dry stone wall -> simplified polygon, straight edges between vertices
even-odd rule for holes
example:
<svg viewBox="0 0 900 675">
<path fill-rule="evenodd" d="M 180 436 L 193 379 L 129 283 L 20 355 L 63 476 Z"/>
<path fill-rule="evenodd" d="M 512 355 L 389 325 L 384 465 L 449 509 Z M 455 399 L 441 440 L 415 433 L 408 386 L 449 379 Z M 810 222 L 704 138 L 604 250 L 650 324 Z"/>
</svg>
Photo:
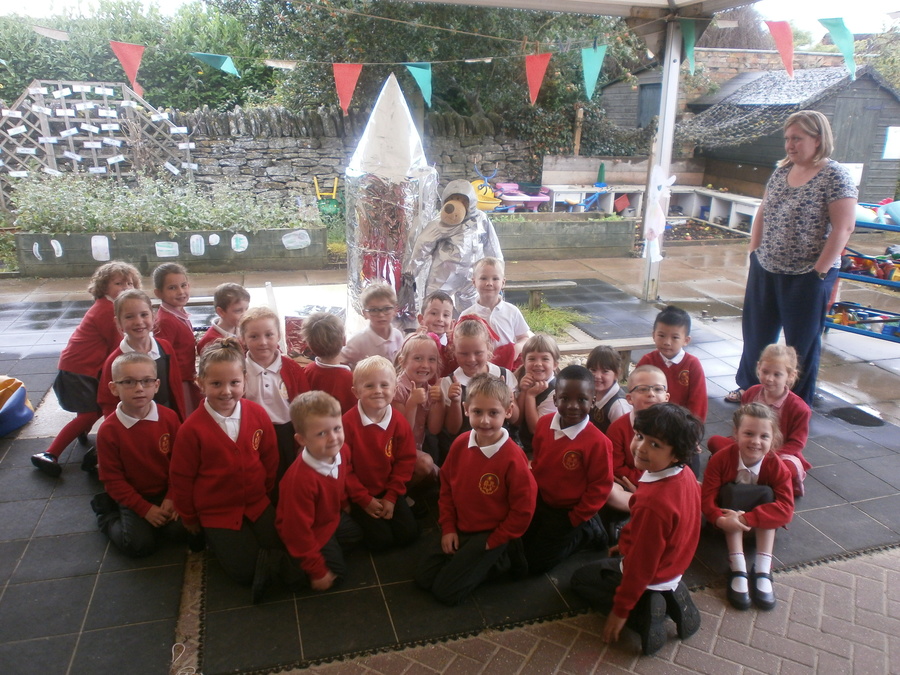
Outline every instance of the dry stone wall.
<svg viewBox="0 0 900 675">
<path fill-rule="evenodd" d="M 204 109 L 189 113 L 175 113 L 174 124 L 192 129 L 192 161 L 199 165 L 194 178 L 200 184 L 211 185 L 225 183 L 267 198 L 286 198 L 292 196 L 315 197 L 313 177 L 318 177 L 320 188 L 329 190 L 334 176 L 339 176 L 342 185 L 344 171 L 355 149 L 368 117 L 368 112 L 351 111 L 349 117 L 343 117 L 339 109 L 323 108 L 317 111 L 292 112 L 282 108 L 271 107 L 222 113 Z M 499 133 L 500 119 L 495 116 L 464 117 L 456 114 L 431 113 L 424 118 L 423 140 L 426 156 L 437 168 L 442 184 L 455 179 L 475 179 L 474 164 L 487 171 L 498 169 L 498 178 L 511 181 L 532 179 L 529 160 L 531 148 L 528 142 L 506 137 Z"/>
</svg>

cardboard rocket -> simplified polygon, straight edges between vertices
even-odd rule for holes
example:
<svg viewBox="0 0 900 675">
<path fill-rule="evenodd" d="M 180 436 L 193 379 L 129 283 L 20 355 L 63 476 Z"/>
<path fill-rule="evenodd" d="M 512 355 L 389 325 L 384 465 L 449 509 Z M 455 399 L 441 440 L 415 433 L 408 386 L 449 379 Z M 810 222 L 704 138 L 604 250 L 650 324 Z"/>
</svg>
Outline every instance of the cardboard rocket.
<svg viewBox="0 0 900 675">
<path fill-rule="evenodd" d="M 346 188 L 348 287 L 350 306 L 361 313 L 359 297 L 362 290 L 372 282 L 383 281 L 392 285 L 401 297 L 399 311 L 401 319 L 414 321 L 418 309 L 411 293 L 401 287 L 404 257 L 418 233 L 434 216 L 437 210 L 437 171 L 427 163 L 420 137 L 395 76 L 391 74 L 378 97 L 364 132 L 346 170 Z"/>
</svg>

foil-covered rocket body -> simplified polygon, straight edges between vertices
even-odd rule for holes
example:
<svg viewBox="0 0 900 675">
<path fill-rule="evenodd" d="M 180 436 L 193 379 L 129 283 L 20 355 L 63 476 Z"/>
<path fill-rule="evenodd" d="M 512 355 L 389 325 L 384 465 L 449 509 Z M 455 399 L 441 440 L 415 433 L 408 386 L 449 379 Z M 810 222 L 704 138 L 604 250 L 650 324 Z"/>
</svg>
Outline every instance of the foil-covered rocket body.
<svg viewBox="0 0 900 675">
<path fill-rule="evenodd" d="M 487 214 L 477 208 L 477 196 L 470 182 L 463 180 L 453 180 L 442 191 L 442 208 L 439 216 L 427 223 L 413 243 L 405 270 L 415 279 L 417 291 L 417 303 L 420 307 L 425 296 L 439 289 L 453 297 L 456 309 L 461 312 L 474 303 L 477 297 L 472 280 L 472 269 L 476 261 L 488 256 L 504 259 L 494 227 Z M 467 204 L 467 209 L 460 222 L 458 211 L 454 208 L 457 194 L 464 197 Z"/>
<path fill-rule="evenodd" d="M 399 316 L 401 321 L 414 324 L 418 308 L 410 289 L 403 286 L 402 274 L 409 247 L 436 211 L 438 178 L 436 170 L 427 164 L 421 140 L 394 74 L 386 82 L 373 108 L 369 121 L 346 171 L 345 179 L 348 286 L 350 306 L 361 314 L 360 292 L 371 283 L 381 280 L 392 285 L 400 297 Z"/>
</svg>

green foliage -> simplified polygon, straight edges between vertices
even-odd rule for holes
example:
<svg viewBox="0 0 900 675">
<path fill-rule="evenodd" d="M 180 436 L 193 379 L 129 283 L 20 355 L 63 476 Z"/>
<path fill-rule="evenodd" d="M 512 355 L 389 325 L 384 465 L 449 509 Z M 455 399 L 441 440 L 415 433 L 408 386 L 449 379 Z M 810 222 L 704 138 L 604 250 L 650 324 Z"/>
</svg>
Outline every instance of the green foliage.
<svg viewBox="0 0 900 675">
<path fill-rule="evenodd" d="M 295 205 L 282 204 L 270 199 L 258 199 L 248 193 L 231 190 L 226 186 L 217 186 L 207 192 L 192 184 L 176 183 L 165 178 L 143 177 L 129 185 L 91 176 L 68 174 L 55 177 L 36 174 L 32 178 L 16 180 L 14 199 L 16 204 L 14 225 L 24 231 L 45 233 L 102 232 L 175 232 L 205 230 L 221 230 L 254 232 L 265 229 L 321 227 L 317 221 L 304 218 Z"/>
<path fill-rule="evenodd" d="M 872 55 L 871 62 L 880 75 L 896 90 L 900 92 L 900 26 L 895 25 L 892 29 L 873 38 L 861 51 Z M 862 47 L 861 43 L 856 42 L 857 48 Z"/>
<path fill-rule="evenodd" d="M 11 231 L 5 230 L 0 232 L 0 272 L 13 272 L 18 270 L 18 262 L 16 252 L 14 233 Z"/>
<path fill-rule="evenodd" d="M 137 79 L 145 91 L 144 97 L 154 106 L 191 110 L 204 105 L 225 110 L 270 94 L 274 87 L 276 72 L 260 63 L 265 51 L 252 41 L 239 21 L 199 2 L 186 5 L 173 17 L 163 17 L 154 6 L 145 11 L 139 0 L 102 0 L 91 16 L 55 16 L 41 22 L 47 27 L 68 31 L 70 41 L 56 41 L 39 35 L 32 30 L 33 18 L 14 16 L 0 16 L 0 53 L 9 65 L 0 67 L 0 96 L 10 105 L 34 79 L 118 82 L 127 80 L 122 68 L 109 45 L 109 40 L 145 45 L 145 49 Z M 237 78 L 212 68 L 190 56 L 188 52 L 206 52 L 232 55 L 242 76 Z"/>
<path fill-rule="evenodd" d="M 566 331 L 574 322 L 587 320 L 589 317 L 568 307 L 558 308 L 542 304 L 538 309 L 534 310 L 525 305 L 518 305 L 530 329 L 536 333 L 541 332 L 557 337 L 561 337 L 567 335 Z"/>
</svg>

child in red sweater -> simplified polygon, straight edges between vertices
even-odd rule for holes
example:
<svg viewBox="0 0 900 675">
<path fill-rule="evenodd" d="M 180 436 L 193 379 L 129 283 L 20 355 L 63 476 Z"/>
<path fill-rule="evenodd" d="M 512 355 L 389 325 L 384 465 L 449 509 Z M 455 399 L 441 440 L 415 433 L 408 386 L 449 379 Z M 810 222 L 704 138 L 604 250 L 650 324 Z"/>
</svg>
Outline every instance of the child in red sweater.
<svg viewBox="0 0 900 675">
<path fill-rule="evenodd" d="M 215 340 L 227 337 L 238 337 L 238 328 L 241 318 L 248 308 L 250 300 L 250 294 L 244 287 L 236 283 L 221 283 L 215 290 L 213 296 L 216 318 L 214 318 L 210 327 L 197 344 L 196 349 L 197 354 L 201 354 L 204 349 Z"/>
<path fill-rule="evenodd" d="M 62 409 L 76 413 L 76 418 L 64 426 L 46 451 L 33 455 L 31 461 L 34 466 L 50 476 L 58 477 L 62 469 L 57 459 L 77 437 L 87 446 L 87 434 L 101 416 L 97 400 L 100 373 L 107 356 L 116 348 L 122 336 L 114 319 L 113 302 L 122 291 L 132 288 L 140 288 L 141 280 L 138 270 L 126 263 L 110 262 L 99 267 L 93 274 L 88 290 L 95 300 L 73 333 L 59 360 L 59 371 L 53 386 Z M 87 471 L 96 465 L 90 460 Z"/>
<path fill-rule="evenodd" d="M 150 355 L 157 363 L 157 375 L 160 383 L 153 397 L 157 403 L 173 410 L 178 416 L 180 420 L 184 420 L 184 405 L 180 374 L 172 345 L 165 340 L 155 338 L 152 332 L 153 320 L 151 300 L 143 291 L 134 289 L 122 292 L 114 304 L 115 322 L 124 335 L 118 346 L 109 356 L 103 366 L 101 377 L 104 382 L 112 381 L 112 362 L 122 353 L 137 352 Z M 97 400 L 104 416 L 108 416 L 114 412 L 119 400 L 107 386 L 99 390 Z"/>
<path fill-rule="evenodd" d="M 236 339 L 227 338 L 210 345 L 200 358 L 198 382 L 205 397 L 201 404 L 182 425 L 174 446 L 170 467 L 170 486 L 175 507 L 189 532 L 198 533 L 202 526 L 208 544 L 226 573 L 238 583 L 249 585 L 253 580 L 261 550 L 282 548 L 275 526 L 275 512 L 268 495 L 274 487 L 279 458 L 274 429 L 264 409 L 251 401 L 242 400 L 245 386 L 245 361 L 242 347 Z"/>
<path fill-rule="evenodd" d="M 197 350 L 193 327 L 185 308 L 190 298 L 190 284 L 185 267 L 177 263 L 164 263 L 156 268 L 152 275 L 155 296 L 161 300 L 154 328 L 155 337 L 167 340 L 175 348 L 175 356 L 182 378 L 182 395 L 185 406 L 185 414 L 190 414 L 200 402 L 201 394 L 195 382 Z"/>
<path fill-rule="evenodd" d="M 438 290 L 427 295 L 423 302 L 422 311 L 417 318 L 420 328 L 433 335 L 438 346 L 442 368 L 440 376 L 448 376 L 457 366 L 450 341 L 452 334 L 454 307 L 452 298 L 448 293 Z"/>
<path fill-rule="evenodd" d="M 539 491 L 534 517 L 523 539 L 525 553 L 530 573 L 535 574 L 547 571 L 579 549 L 588 547 L 605 549 L 607 540 L 605 531 L 598 517 L 598 512 L 605 503 L 613 484 L 611 445 L 606 436 L 590 423 L 589 412 L 594 400 L 594 377 L 585 367 L 573 365 L 565 368 L 557 375 L 554 396 L 558 411 L 544 416 L 538 421 L 533 441 L 532 469 Z"/>
<path fill-rule="evenodd" d="M 607 435 L 612 445 L 612 467 L 615 479 L 608 501 L 609 506 L 621 512 L 629 512 L 629 502 L 644 471 L 636 467 L 631 448 L 634 432 L 633 423 L 637 413 L 655 404 L 669 401 L 665 374 L 655 366 L 645 365 L 636 368 L 628 377 L 626 400 L 632 407 L 631 412 L 619 418 L 608 427 Z"/>
<path fill-rule="evenodd" d="M 511 441 L 503 423 L 512 413 L 511 389 L 501 380 L 486 373 L 472 378 L 468 386 L 466 410 L 473 430 L 455 439 L 441 472 L 440 511 L 439 522 L 442 533 L 440 544 L 420 564 L 415 577 L 416 583 L 446 605 L 458 605 L 493 573 L 505 571 L 522 574 L 526 567 L 520 539 L 527 529 L 535 509 L 537 487 L 522 449 Z"/>
<path fill-rule="evenodd" d="M 278 315 L 268 307 L 254 307 L 244 313 L 239 325 L 240 338 L 247 351 L 246 365 L 247 369 L 245 398 L 262 406 L 268 414 L 275 428 L 280 459 L 277 477 L 281 478 L 296 458 L 298 449 L 289 409 L 290 402 L 298 395 L 310 390 L 304 368 L 291 358 L 283 356 L 280 351 L 281 330 Z"/>
<path fill-rule="evenodd" d="M 775 446 L 777 455 L 783 460 L 791 475 L 794 499 L 804 496 L 803 481 L 811 465 L 802 454 L 808 438 L 811 411 L 805 401 L 791 390 L 798 377 L 798 359 L 794 347 L 778 344 L 771 344 L 764 349 L 757 364 L 757 376 L 760 382 L 743 393 L 741 399 L 742 404 L 757 402 L 767 405 L 776 412 L 782 439 L 781 446 Z M 732 444 L 735 439 L 721 436 L 711 436 L 706 444 L 712 454 Z"/>
<path fill-rule="evenodd" d="M 635 432 L 632 447 L 636 466 L 644 472 L 631 501 L 631 519 L 622 531 L 618 546 L 610 550 L 611 554 L 620 553 L 622 557 L 612 558 L 580 568 L 572 575 L 571 588 L 608 615 L 602 635 L 606 642 L 615 642 L 626 622 L 640 634 L 643 654 L 653 654 L 665 644 L 667 637 L 665 619 L 667 615 L 675 621 L 679 638 L 686 639 L 700 628 L 700 615 L 682 578 L 696 551 L 700 532 L 700 488 L 693 473 L 686 466 L 703 434 L 703 424 L 687 410 L 671 403 L 659 403 L 637 413 L 634 424 Z"/>
<path fill-rule="evenodd" d="M 153 397 L 159 386 L 155 361 L 147 355 L 137 351 L 117 356 L 111 367 L 112 381 L 107 383 L 109 390 L 121 400 L 115 411 L 104 420 L 98 432 L 99 475 L 106 491 L 95 496 L 91 502 L 101 530 L 119 550 L 131 557 L 141 557 L 154 553 L 161 537 L 184 539 L 186 533 L 177 516 L 169 491 L 169 463 L 171 451 L 180 423 L 178 417 L 172 410 L 156 404 Z"/>
<path fill-rule="evenodd" d="M 380 356 L 371 356 L 359 362 L 354 371 L 354 392 L 358 399 L 358 405 L 343 416 L 343 426 L 351 464 L 351 471 L 347 479 L 347 487 L 351 503 L 351 515 L 363 531 L 364 542 L 370 550 L 376 551 L 408 544 L 419 536 L 418 524 L 405 498 L 408 483 L 413 475 L 417 460 L 415 443 L 412 430 L 405 417 L 392 407 L 397 381 L 396 373 L 388 360 Z"/>
<path fill-rule="evenodd" d="M 772 449 L 779 446 L 781 440 L 777 414 L 763 403 L 750 403 L 742 406 L 734 415 L 735 442 L 711 456 L 705 472 L 702 488 L 702 508 L 707 521 L 725 532 L 730 564 L 729 583 L 726 592 L 729 602 L 738 609 L 745 610 L 753 603 L 765 611 L 774 608 L 776 602 L 772 585 L 771 567 L 776 529 L 784 526 L 792 520 L 794 504 L 790 473 L 784 463 Z M 744 533 L 755 530 L 756 558 L 748 576 L 743 546 Z"/>
<path fill-rule="evenodd" d="M 291 404 L 291 417 L 296 429 L 297 441 L 303 448 L 300 457 L 291 465 L 280 484 L 280 498 L 277 509 L 277 527 L 292 562 L 293 573 L 282 564 L 274 564 L 281 554 L 270 552 L 269 574 L 281 576 L 291 587 L 308 584 L 315 591 L 325 591 L 341 581 L 346 571 L 342 549 L 358 542 L 362 536 L 359 528 L 344 510 L 347 502 L 346 481 L 350 468 L 348 448 L 345 444 L 339 402 L 322 391 L 311 391 L 297 397 Z"/>
<path fill-rule="evenodd" d="M 691 319 L 687 312 L 677 307 L 669 305 L 656 316 L 653 329 L 653 338 L 656 349 L 640 359 L 638 365 L 652 365 L 658 367 L 665 373 L 671 402 L 688 408 L 701 422 L 705 422 L 708 409 L 708 403 L 705 374 L 698 358 L 685 352 L 684 348 L 690 343 Z"/>
<path fill-rule="evenodd" d="M 311 390 L 325 391 L 339 401 L 343 414 L 355 407 L 357 400 L 352 391 L 353 379 L 351 368 L 341 362 L 341 351 L 345 343 L 345 323 L 336 315 L 324 312 L 317 312 L 304 319 L 301 330 L 301 336 L 315 356 L 315 360 L 306 366 L 305 371 Z"/>
<path fill-rule="evenodd" d="M 528 338 L 521 349 L 522 365 L 516 372 L 518 383 L 515 393 L 520 412 L 519 439 L 526 452 L 530 454 L 532 450 L 532 440 L 539 419 L 556 411 L 553 395 L 556 384 L 555 380 L 560 357 L 559 347 L 552 337 L 539 333 Z"/>
</svg>

